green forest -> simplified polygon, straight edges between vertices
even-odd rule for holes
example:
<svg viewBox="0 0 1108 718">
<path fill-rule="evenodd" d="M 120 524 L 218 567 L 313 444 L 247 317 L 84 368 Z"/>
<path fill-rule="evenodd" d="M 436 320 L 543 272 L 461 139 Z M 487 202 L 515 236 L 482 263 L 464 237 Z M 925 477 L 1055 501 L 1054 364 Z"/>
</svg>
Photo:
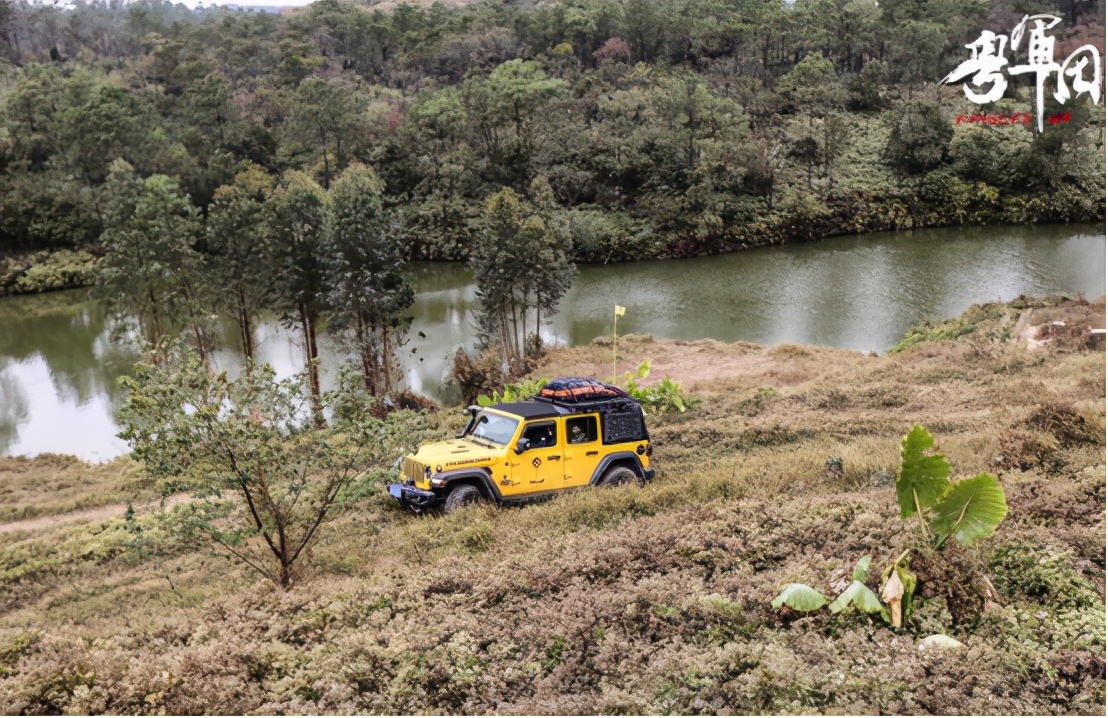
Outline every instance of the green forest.
<svg viewBox="0 0 1108 718">
<path fill-rule="evenodd" d="M 413 295 L 404 267 L 414 259 L 470 261 L 479 286 L 485 345 L 499 346 L 506 365 L 532 354 L 535 332 L 573 282 L 574 264 L 709 254 L 851 233 L 958 224 L 1091 221 L 1105 216 L 1104 112 L 1085 91 L 1064 104 L 1067 120 L 1035 128 L 960 122 L 965 113 L 1025 113 L 1035 105 L 1035 82 L 1012 79 L 1004 95 L 984 108 L 966 101 L 960 86 L 940 84 L 986 27 L 1005 34 L 1028 13 L 1054 13 L 1063 20 L 1052 32 L 1059 61 L 1084 42 L 1104 43 L 1104 3 L 935 0 L 587 0 L 365 5 L 329 0 L 277 13 L 218 8 L 194 10 L 164 2 L 79 2 L 69 8 L 0 0 L 0 293 L 26 293 L 95 283 L 111 308 L 141 319 L 148 342 L 185 335 L 203 356 L 215 312 L 235 318 L 248 358 L 259 311 L 275 311 L 302 333 L 307 359 L 314 359 L 319 326 L 337 331 L 360 356 L 367 389 L 375 393 L 396 383 L 391 363 Z M 1062 111 L 1047 86 L 1045 113 Z"/>
<path fill-rule="evenodd" d="M 1085 221 L 1104 217 L 1103 107 L 1068 103 L 1074 119 L 1038 134 L 1030 128 L 956 124 L 956 115 L 973 111 L 1027 112 L 1033 105 L 1034 82 L 1014 80 L 996 106 L 980 108 L 965 101 L 960 87 L 935 84 L 969 55 L 965 47 L 986 28 L 1005 34 L 1027 13 L 1050 12 L 1064 19 L 1054 31 L 1059 58 L 1086 41 L 1104 46 L 1104 3 L 1077 0 L 973 2 L 958 0 L 593 0 L 383 4 L 383 8 L 329 0 L 277 14 L 214 8 L 195 11 L 165 2 L 78 2 L 71 10 L 0 0 L 0 246 L 6 250 L 103 249 L 112 163 L 122 158 L 139 178 L 166 176 L 166 191 L 181 196 L 203 222 L 242 175 L 282 187 L 302 176 L 327 190 L 348 166 L 363 165 L 378 177 L 380 202 L 403 230 L 406 258 L 467 259 L 478 241 L 486 200 L 506 187 L 547 215 L 576 260 L 590 262 L 702 254 L 845 233 L 964 223 Z"/>
</svg>

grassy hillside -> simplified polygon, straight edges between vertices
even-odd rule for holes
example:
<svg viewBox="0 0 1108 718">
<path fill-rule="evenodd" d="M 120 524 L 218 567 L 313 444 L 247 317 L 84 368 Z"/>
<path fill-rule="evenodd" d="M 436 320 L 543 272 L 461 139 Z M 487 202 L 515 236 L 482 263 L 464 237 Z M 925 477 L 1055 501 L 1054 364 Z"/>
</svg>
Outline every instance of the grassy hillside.
<svg viewBox="0 0 1108 718">
<path fill-rule="evenodd" d="M 690 413 L 650 419 L 660 476 L 644 489 L 587 490 L 523 509 L 474 509 L 449 517 L 409 517 L 377 493 L 330 527 L 292 589 L 283 595 L 204 545 L 180 538 L 178 510 L 0 533 L 0 712 L 21 712 L 738 713 L 1102 713 L 1105 696 L 1105 358 L 1084 344 L 1083 328 L 1103 321 L 1104 306 L 1066 301 L 980 307 L 945 325 L 921 328 L 905 350 L 884 358 L 819 347 L 630 340 L 620 343 L 628 367 L 653 358 L 656 377 L 668 372 L 704 402 Z M 921 584 L 922 603 L 903 631 L 860 616 L 797 615 L 769 607 L 782 584 L 801 580 L 827 592 L 864 553 L 887 564 L 917 528 L 898 518 L 893 487 L 900 437 L 915 421 L 929 426 L 958 475 L 997 471 L 1008 494 L 1009 515 L 995 535 L 951 556 Z M 600 343 L 552 353 L 540 374 L 606 374 L 611 348 Z M 9 496 L 18 506 L 62 506 L 57 459 L 20 462 L 41 489 Z M 88 470 L 88 484 L 116 497 L 125 461 L 108 470 Z M 973 604 L 962 584 L 984 575 L 995 588 L 995 600 Z M 966 644 L 958 651 L 920 650 L 920 638 L 942 632 Z M 445 435 L 459 418 L 445 411 L 428 417 L 431 430 Z"/>
</svg>

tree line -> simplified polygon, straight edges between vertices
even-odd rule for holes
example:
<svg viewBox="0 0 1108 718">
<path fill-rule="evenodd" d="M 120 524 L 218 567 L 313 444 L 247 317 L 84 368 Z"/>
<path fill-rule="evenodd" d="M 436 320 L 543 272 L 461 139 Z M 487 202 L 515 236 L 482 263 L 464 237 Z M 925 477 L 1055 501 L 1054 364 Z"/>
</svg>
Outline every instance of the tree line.
<svg viewBox="0 0 1108 718">
<path fill-rule="evenodd" d="M 537 207 L 532 187 L 549 188 L 548 215 L 565 227 L 576 260 L 600 261 L 723 251 L 753 243 L 807 238 L 811 234 L 964 222 L 1090 219 L 1103 214 L 1103 110 L 1075 104 L 1074 120 L 1038 135 L 1023 128 L 954 126 L 954 116 L 968 106 L 958 88 L 933 84 L 961 61 L 982 28 L 1006 33 L 1024 12 L 1051 11 L 1067 20 L 1056 32 L 1060 48 L 1103 38 L 1104 2 L 1089 0 L 966 2 L 951 0 L 568 0 L 555 3 L 481 2 L 459 7 L 400 5 L 388 12 L 334 0 L 278 15 L 218 8 L 193 11 L 163 2 L 77 2 L 69 11 L 17 0 L 0 0 L 0 193 L 0 245 L 12 249 L 102 246 L 108 220 L 103 197 L 111 163 L 122 158 L 143 178 L 165 174 L 203 217 L 214 211 L 219 191 L 249 167 L 277 178 L 300 171 L 326 190 L 353 163 L 375 170 L 383 208 L 398 208 L 406 258 L 465 259 L 473 253 L 487 200 L 507 188 Z M 1013 82 L 996 108 L 1027 105 L 1031 86 Z"/>
<path fill-rule="evenodd" d="M 255 331 L 260 313 L 270 310 L 301 333 L 311 394 L 319 396 L 318 339 L 322 329 L 332 334 L 356 356 L 367 393 L 381 397 L 395 390 L 401 377 L 395 356 L 410 323 L 405 314 L 415 300 L 403 248 L 406 232 L 396 210 L 383 206 L 382 183 L 372 169 L 355 163 L 338 174 L 326 189 L 303 172 L 289 171 L 276 180 L 256 165 L 247 167 L 214 193 L 206 218 L 191 204 L 176 180 L 160 173 L 143 179 L 122 159 L 110 164 L 100 198 L 106 228 L 100 240 L 106 253 L 94 271 L 101 295 L 116 314 L 138 318 L 147 344 L 155 348 L 182 336 L 204 361 L 214 345 L 215 322 L 219 314 L 233 318 L 247 363 L 255 359 Z M 540 208 L 506 188 L 486 202 L 480 247 L 473 255 L 482 307 L 483 328 L 490 343 L 501 348 L 505 364 L 513 366 L 535 351 L 544 312 L 552 311 L 572 281 L 574 268 L 568 257 L 566 233 Z"/>
</svg>

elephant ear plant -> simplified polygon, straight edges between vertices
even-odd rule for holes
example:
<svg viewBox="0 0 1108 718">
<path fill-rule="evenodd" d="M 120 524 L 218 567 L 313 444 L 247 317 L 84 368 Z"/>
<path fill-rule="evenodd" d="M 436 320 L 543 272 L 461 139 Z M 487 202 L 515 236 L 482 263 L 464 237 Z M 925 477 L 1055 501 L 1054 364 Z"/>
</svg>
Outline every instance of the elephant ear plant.
<svg viewBox="0 0 1108 718">
<path fill-rule="evenodd" d="M 951 468 L 945 457 L 936 451 L 934 438 L 923 426 L 916 424 L 902 440 L 901 466 L 896 483 L 896 493 L 902 519 L 917 519 L 929 550 L 941 551 L 950 538 L 965 546 L 993 532 L 1007 514 L 1006 498 L 998 479 L 989 473 L 954 481 L 950 480 Z M 826 605 L 831 613 L 836 614 L 851 606 L 869 614 L 879 614 L 896 628 L 911 614 L 917 578 L 906 566 L 911 549 L 906 549 L 882 571 L 880 600 L 865 584 L 871 557 L 865 556 L 854 569 L 852 581 L 833 602 L 829 602 L 819 591 L 803 584 L 788 584 L 772 603 L 775 608 L 786 606 L 801 612 L 814 611 Z"/>
</svg>

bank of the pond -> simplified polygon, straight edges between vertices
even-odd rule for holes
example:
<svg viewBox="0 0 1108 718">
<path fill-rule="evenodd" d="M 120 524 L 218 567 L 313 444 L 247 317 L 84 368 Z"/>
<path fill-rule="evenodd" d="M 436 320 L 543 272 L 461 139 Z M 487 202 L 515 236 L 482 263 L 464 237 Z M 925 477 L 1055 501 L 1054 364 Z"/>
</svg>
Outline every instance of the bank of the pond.
<svg viewBox="0 0 1108 718">
<path fill-rule="evenodd" d="M 97 257 L 90 252 L 65 249 L 59 249 L 25 253 L 13 253 L 0 256 L 0 297 L 50 292 L 89 286 L 93 281 Z"/>
<path fill-rule="evenodd" d="M 731 253 L 747 249 L 817 241 L 833 237 L 917 229 L 1101 222 L 1105 220 L 1105 199 L 1070 188 L 1047 194 L 1009 194 L 984 183 L 967 183 L 945 175 L 940 179 L 925 179 L 914 191 L 877 196 L 858 192 L 830 195 L 821 199 L 812 195 L 793 202 L 791 207 L 769 210 L 745 222 L 735 222 L 717 232 L 690 231 L 677 227 L 655 228 L 602 238 L 575 239 L 575 258 L 581 265 L 656 259 L 678 259 Z M 97 256 L 82 250 L 57 249 L 0 256 L 0 297 L 62 290 L 91 285 Z M 423 253 L 414 260 L 441 259 L 434 248 L 418 244 Z M 466 256 L 447 256 L 447 261 L 465 261 Z"/>
<path fill-rule="evenodd" d="M 975 227 L 1103 222 L 1105 218 L 1105 198 L 1069 188 L 1052 193 L 1031 195 L 1006 193 L 985 183 L 967 183 L 946 175 L 933 178 L 929 174 L 914 192 L 876 196 L 857 192 L 818 199 L 812 197 L 796 202 L 791 210 L 768 213 L 748 223 L 737 223 L 716 235 L 674 234 L 655 258 L 681 258 L 727 253 L 752 248 L 815 241 L 832 237 L 898 231 L 955 227 Z M 652 258 L 628 256 L 627 259 Z"/>
</svg>

